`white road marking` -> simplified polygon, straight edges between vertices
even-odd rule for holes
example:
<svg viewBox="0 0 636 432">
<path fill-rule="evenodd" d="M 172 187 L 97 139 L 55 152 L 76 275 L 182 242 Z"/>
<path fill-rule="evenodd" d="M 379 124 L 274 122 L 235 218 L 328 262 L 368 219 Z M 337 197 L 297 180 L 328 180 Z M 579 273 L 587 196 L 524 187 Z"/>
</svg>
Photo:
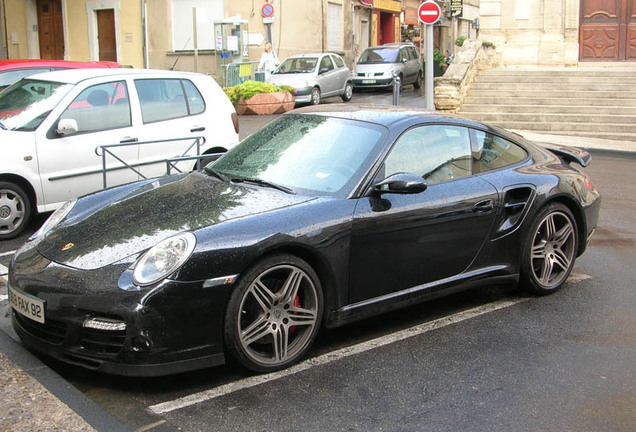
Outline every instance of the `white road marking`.
<svg viewBox="0 0 636 432">
<path fill-rule="evenodd" d="M 149 410 L 156 414 L 164 414 L 223 396 L 241 390 L 250 388 L 307 370 L 311 368 L 323 365 L 400 341 L 492 312 L 501 309 L 516 305 L 528 300 L 528 298 L 520 298 L 511 300 L 502 300 L 464 311 L 378 338 L 334 351 L 305 361 L 282 371 L 264 375 L 254 376 L 180 398 L 150 406 Z"/>
</svg>

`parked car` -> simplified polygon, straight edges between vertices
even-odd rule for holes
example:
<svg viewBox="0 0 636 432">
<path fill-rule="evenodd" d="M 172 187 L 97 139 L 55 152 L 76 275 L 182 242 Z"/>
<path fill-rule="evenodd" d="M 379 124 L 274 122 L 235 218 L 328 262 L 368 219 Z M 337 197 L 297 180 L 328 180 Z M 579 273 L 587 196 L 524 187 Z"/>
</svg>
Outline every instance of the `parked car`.
<svg viewBox="0 0 636 432">
<path fill-rule="evenodd" d="M 401 85 L 412 84 L 415 89 L 420 89 L 423 75 L 422 68 L 422 63 L 417 48 L 411 44 L 386 44 L 386 45 L 370 47 L 364 50 L 360 56 L 355 68 L 355 72 L 353 78 L 354 86 L 358 88 L 373 88 L 388 87 L 393 85 L 394 76 L 399 76 Z"/>
<path fill-rule="evenodd" d="M 339 55 L 331 53 L 322 53 L 320 54 L 306 54 L 288 57 L 277 68 L 268 79 L 269 82 L 279 85 L 289 85 L 295 89 L 295 98 L 297 103 L 310 103 L 317 106 L 324 97 L 339 96 L 346 102 L 352 99 L 353 87 L 350 70 Z"/>
<path fill-rule="evenodd" d="M 38 74 L 21 80 L 0 93 L 0 223 L 0 239 L 10 238 L 20 233 L 27 223 L 32 213 L 53 211 L 69 199 L 110 186 L 166 174 L 165 159 L 226 151 L 238 141 L 238 120 L 234 108 L 224 93 L 212 78 L 201 74 L 129 69 L 76 69 Z M 191 170 L 195 162 L 189 161 L 178 164 L 179 169 Z M 105 153 L 101 146 L 119 144 Z M 141 144 L 148 141 L 158 141 L 151 144 Z M 137 168 L 128 169 L 124 163 Z"/>
<path fill-rule="evenodd" d="M 306 354 L 321 326 L 334 327 L 420 301 L 482 285 L 519 283 L 533 293 L 548 294 L 562 287 L 597 225 L 601 200 L 590 179 L 571 164 L 588 165 L 589 153 L 571 148 L 544 149 L 504 130 L 457 118 L 412 110 L 339 104 L 295 110 L 266 125 L 203 170 L 117 187 L 68 202 L 15 254 L 9 266 L 8 284 L 14 329 L 27 347 L 63 361 L 99 371 L 128 375 L 159 375 L 218 365 L 229 355 L 256 372 L 270 372 L 290 366 Z"/>
<path fill-rule="evenodd" d="M 58 60 L 20 59 L 18 60 L 0 60 L 0 91 L 23 78 L 34 74 L 57 70 L 84 68 L 117 68 L 121 67 L 119 63 L 115 62 L 102 61 L 88 62 L 81 62 Z"/>
</svg>

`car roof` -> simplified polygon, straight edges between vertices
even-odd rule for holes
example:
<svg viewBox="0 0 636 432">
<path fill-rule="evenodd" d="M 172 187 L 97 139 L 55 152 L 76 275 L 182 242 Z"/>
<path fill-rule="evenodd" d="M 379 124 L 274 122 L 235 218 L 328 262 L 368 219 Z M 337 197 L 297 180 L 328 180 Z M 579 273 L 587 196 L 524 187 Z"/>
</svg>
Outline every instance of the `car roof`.
<svg viewBox="0 0 636 432">
<path fill-rule="evenodd" d="M 172 78 L 192 76 L 202 76 L 202 74 L 191 72 L 183 72 L 160 70 L 123 68 L 117 69 L 106 69 L 70 69 L 41 73 L 29 76 L 28 79 L 37 79 L 49 81 L 60 82 L 70 84 L 75 84 L 88 79 L 101 77 L 124 78 L 131 76 L 165 78 Z"/>
<path fill-rule="evenodd" d="M 302 58 L 313 57 L 317 57 L 325 55 L 333 55 L 341 57 L 338 54 L 334 53 L 327 52 L 325 53 L 309 53 L 293 55 L 286 58 Z"/>
<path fill-rule="evenodd" d="M 387 127 L 401 123 L 415 123 L 428 122 L 433 123 L 437 122 L 458 124 L 492 130 L 492 128 L 484 124 L 470 120 L 465 119 L 452 114 L 447 114 L 415 107 L 404 107 L 388 105 L 360 104 L 327 104 L 296 109 L 285 115 L 302 114 L 314 114 L 323 116 L 343 118 L 370 122 L 382 125 Z"/>
<path fill-rule="evenodd" d="M 0 70 L 7 70 L 33 68 L 44 67 L 75 68 L 121 68 L 120 64 L 116 62 L 103 61 L 83 62 L 74 61 L 56 60 L 28 59 L 12 59 L 10 60 L 0 60 Z"/>
</svg>

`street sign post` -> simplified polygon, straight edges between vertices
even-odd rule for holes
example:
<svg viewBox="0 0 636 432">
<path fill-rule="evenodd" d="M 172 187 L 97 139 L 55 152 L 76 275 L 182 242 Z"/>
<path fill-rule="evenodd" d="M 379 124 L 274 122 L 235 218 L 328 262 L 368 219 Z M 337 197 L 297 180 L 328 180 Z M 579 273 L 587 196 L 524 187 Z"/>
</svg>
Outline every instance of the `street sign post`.
<svg viewBox="0 0 636 432">
<path fill-rule="evenodd" d="M 426 45 L 425 54 L 426 58 L 425 71 L 425 93 L 426 101 L 425 106 L 427 110 L 434 110 L 434 92 L 433 85 L 434 79 L 433 30 L 433 25 L 441 18 L 441 7 L 434 1 L 428 1 L 421 3 L 418 9 L 418 16 L 421 23 L 426 24 Z"/>
</svg>

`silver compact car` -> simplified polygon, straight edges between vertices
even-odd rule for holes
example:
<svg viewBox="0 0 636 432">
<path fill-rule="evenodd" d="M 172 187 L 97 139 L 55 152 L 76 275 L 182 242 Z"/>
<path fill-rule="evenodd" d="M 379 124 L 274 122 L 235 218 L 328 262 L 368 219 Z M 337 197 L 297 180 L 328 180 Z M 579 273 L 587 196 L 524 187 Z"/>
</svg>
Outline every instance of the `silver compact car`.
<svg viewBox="0 0 636 432">
<path fill-rule="evenodd" d="M 331 53 L 320 53 L 316 54 L 307 54 L 292 56 L 285 59 L 272 74 L 267 81 L 274 84 L 292 86 L 295 90 L 296 103 L 308 103 L 318 105 L 323 97 L 340 96 L 344 102 L 351 100 L 353 92 L 353 84 L 350 70 L 339 55 Z"/>
<path fill-rule="evenodd" d="M 386 45 L 370 47 L 363 51 L 355 67 L 355 73 L 353 78 L 354 86 L 358 88 L 374 88 L 387 87 L 392 85 L 394 76 L 398 76 L 401 81 L 401 85 L 408 84 L 412 84 L 415 89 L 419 89 L 421 85 L 423 76 L 422 69 L 422 63 L 417 48 L 411 44 L 388 44 Z"/>
</svg>

